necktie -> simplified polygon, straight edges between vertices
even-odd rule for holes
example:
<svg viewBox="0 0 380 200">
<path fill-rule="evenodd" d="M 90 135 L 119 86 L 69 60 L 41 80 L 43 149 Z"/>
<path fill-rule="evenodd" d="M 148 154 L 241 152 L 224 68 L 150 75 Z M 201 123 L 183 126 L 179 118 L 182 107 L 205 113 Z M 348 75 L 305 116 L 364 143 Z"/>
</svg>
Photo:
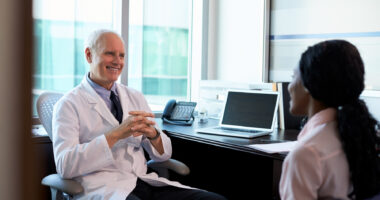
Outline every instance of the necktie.
<svg viewBox="0 0 380 200">
<path fill-rule="evenodd" d="M 121 124 L 123 116 L 123 113 L 121 105 L 119 99 L 112 90 L 111 92 L 110 99 L 112 102 L 112 106 L 111 111 L 112 113 L 119 122 L 119 124 Z"/>
</svg>

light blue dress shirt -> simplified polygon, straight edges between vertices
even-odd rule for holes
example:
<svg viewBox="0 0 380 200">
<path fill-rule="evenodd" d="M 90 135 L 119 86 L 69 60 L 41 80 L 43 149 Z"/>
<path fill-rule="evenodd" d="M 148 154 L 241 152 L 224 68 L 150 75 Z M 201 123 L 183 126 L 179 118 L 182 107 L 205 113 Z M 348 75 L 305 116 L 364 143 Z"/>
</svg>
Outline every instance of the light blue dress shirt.
<svg viewBox="0 0 380 200">
<path fill-rule="evenodd" d="M 112 106 L 112 101 L 110 99 L 111 91 L 113 91 L 119 98 L 116 88 L 116 84 L 114 83 L 111 88 L 111 90 L 108 90 L 96 83 L 91 80 L 89 76 L 90 76 L 90 73 L 88 73 L 88 75 L 86 77 L 87 80 L 92 87 L 97 93 L 104 101 L 111 112 Z"/>
</svg>

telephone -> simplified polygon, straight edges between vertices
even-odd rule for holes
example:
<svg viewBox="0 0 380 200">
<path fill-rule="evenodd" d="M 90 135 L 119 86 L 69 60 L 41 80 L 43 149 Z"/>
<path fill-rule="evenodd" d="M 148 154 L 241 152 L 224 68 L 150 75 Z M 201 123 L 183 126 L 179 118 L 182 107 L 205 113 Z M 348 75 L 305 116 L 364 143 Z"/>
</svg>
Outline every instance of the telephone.
<svg viewBox="0 0 380 200">
<path fill-rule="evenodd" d="M 162 118 L 163 122 L 171 124 L 180 125 L 191 126 L 194 120 L 193 113 L 196 106 L 196 102 L 186 102 L 182 101 L 176 102 L 177 101 L 173 99 L 168 101 L 163 112 Z"/>
</svg>

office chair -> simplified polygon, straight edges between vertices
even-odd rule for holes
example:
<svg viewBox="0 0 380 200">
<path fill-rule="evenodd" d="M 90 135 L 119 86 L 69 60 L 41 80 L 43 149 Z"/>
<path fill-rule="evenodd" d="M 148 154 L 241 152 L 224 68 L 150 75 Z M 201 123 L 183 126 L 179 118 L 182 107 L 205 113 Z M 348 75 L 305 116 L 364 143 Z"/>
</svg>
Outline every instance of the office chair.
<svg viewBox="0 0 380 200">
<path fill-rule="evenodd" d="M 61 178 L 58 174 L 52 174 L 42 178 L 41 184 L 50 187 L 52 200 L 61 199 L 71 199 L 75 195 L 82 193 L 84 189 L 83 188 L 80 183 L 79 183 L 74 180 Z M 39 118 L 49 137 L 51 140 L 52 134 L 52 114 L 54 105 L 63 95 L 62 93 L 52 92 L 45 92 L 38 97 L 37 102 L 37 110 Z M 158 162 L 151 160 L 147 163 L 148 167 L 153 170 L 157 172 L 159 176 L 168 178 L 169 174 L 169 170 L 173 171 L 178 174 L 184 176 L 189 174 L 190 172 L 189 168 L 183 163 L 174 159 L 170 159 L 163 162 Z"/>
</svg>

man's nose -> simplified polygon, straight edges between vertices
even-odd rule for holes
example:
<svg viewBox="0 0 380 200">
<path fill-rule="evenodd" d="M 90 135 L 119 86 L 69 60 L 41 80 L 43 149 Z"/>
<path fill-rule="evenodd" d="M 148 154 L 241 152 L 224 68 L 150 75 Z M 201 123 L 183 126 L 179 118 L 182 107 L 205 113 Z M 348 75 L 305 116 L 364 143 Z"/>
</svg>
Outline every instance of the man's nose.
<svg viewBox="0 0 380 200">
<path fill-rule="evenodd" d="M 124 62 L 124 58 L 120 56 L 115 56 L 113 60 L 113 63 L 118 64 L 120 64 Z"/>
</svg>

